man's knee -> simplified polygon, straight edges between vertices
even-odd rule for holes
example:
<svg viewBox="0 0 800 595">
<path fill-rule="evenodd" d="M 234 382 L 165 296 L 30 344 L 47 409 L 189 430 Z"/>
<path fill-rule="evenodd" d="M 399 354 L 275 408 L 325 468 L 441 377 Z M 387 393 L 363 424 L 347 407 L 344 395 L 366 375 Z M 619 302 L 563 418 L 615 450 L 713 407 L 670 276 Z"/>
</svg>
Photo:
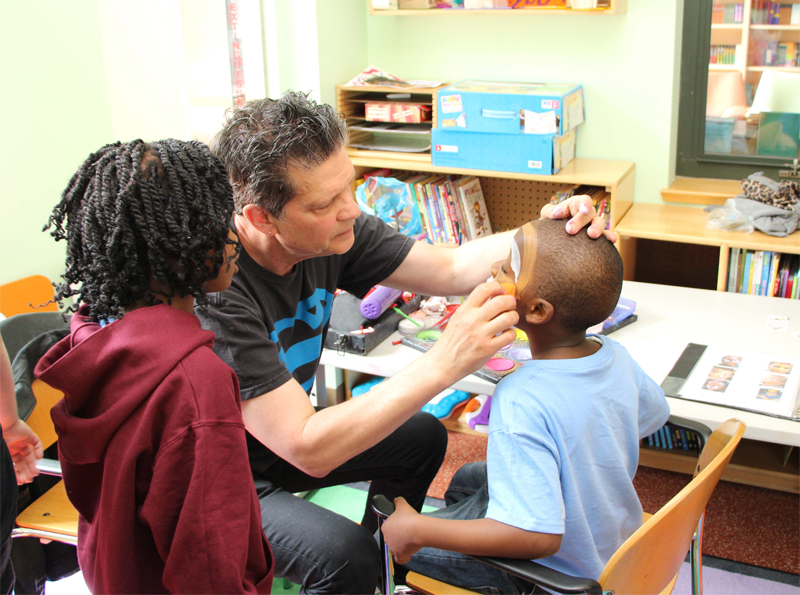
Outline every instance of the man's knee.
<svg viewBox="0 0 800 595">
<path fill-rule="evenodd" d="M 435 467 L 435 473 L 439 468 L 447 451 L 448 436 L 447 431 L 443 424 L 434 416 L 424 412 L 413 415 L 406 424 L 413 437 L 410 442 L 419 456 L 421 466 L 425 464 Z"/>
<path fill-rule="evenodd" d="M 350 523 L 347 528 L 340 527 L 335 536 L 331 535 L 331 542 L 326 555 L 323 572 L 312 578 L 305 586 L 310 593 L 374 593 L 376 587 L 379 583 L 381 573 L 380 566 L 380 555 L 377 542 L 372 534 L 358 524 Z"/>
</svg>

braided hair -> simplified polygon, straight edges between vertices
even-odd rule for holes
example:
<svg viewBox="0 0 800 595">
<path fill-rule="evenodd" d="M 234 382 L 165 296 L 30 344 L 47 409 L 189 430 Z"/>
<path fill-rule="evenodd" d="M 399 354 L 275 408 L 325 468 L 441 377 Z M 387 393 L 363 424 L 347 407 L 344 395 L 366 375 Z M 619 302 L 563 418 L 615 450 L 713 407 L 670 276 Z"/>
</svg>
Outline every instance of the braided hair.
<svg viewBox="0 0 800 595">
<path fill-rule="evenodd" d="M 193 296 L 200 307 L 208 305 L 203 285 L 216 277 L 225 261 L 226 245 L 236 243 L 227 236 L 233 209 L 232 189 L 223 164 L 201 142 L 167 139 L 148 144 L 140 140 L 106 145 L 88 157 L 73 176 L 43 230 L 51 229 L 53 238 L 67 241 L 66 267 L 62 283 L 55 283 L 55 301 L 62 307 L 64 297 L 77 296 L 68 312 L 77 310 L 80 303 L 88 304 L 92 319 L 121 318 L 125 308 L 134 305 L 153 305 L 177 296 Z"/>
</svg>

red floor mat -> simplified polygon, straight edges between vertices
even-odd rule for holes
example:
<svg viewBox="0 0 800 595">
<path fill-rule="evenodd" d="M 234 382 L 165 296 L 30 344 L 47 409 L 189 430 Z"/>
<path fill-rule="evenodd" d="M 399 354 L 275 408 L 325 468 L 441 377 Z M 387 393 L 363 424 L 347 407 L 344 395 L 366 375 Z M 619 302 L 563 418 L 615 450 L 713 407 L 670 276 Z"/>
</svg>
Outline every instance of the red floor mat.
<svg viewBox="0 0 800 595">
<path fill-rule="evenodd" d="M 783 492 L 722 481 L 717 485 L 706 510 L 704 552 L 708 555 L 800 575 L 800 496 Z M 428 492 L 429 496 L 442 499 L 453 473 L 465 463 L 486 460 L 486 437 L 449 431 L 448 450 L 444 461 Z M 645 512 L 654 513 L 692 479 L 688 475 L 640 467 L 634 482 Z"/>
</svg>

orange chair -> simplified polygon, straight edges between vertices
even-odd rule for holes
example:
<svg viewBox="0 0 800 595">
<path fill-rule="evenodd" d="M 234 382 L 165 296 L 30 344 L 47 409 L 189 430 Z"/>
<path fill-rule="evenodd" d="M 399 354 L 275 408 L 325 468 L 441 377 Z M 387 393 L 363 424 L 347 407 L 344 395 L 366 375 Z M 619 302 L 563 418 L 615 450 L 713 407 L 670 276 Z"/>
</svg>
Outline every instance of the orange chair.
<svg viewBox="0 0 800 595">
<path fill-rule="evenodd" d="M 57 303 L 50 303 L 54 295 L 54 289 L 49 279 L 41 275 L 34 275 L 19 280 L 0 285 L 0 312 L 6 317 L 10 317 L 20 313 L 58 311 Z"/>
</svg>

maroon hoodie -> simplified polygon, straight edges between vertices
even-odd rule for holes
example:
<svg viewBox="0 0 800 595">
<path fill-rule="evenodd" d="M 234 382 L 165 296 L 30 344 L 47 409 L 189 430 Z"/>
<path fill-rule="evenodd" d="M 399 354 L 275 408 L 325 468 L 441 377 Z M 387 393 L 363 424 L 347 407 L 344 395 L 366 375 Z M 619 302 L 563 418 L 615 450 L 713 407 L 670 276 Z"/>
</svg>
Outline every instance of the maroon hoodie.
<svg viewBox="0 0 800 595">
<path fill-rule="evenodd" d="M 103 328 L 91 321 L 84 306 L 72 317 L 71 334 L 52 348 L 36 365 L 35 375 L 66 395 L 51 411 L 59 437 L 59 452 L 67 494 L 79 513 L 78 557 L 87 584 L 94 593 L 270 593 L 274 561 L 262 529 L 260 509 L 250 472 L 236 374 L 211 351 L 214 334 L 201 328 L 197 317 L 165 304 L 135 310 Z"/>
</svg>

